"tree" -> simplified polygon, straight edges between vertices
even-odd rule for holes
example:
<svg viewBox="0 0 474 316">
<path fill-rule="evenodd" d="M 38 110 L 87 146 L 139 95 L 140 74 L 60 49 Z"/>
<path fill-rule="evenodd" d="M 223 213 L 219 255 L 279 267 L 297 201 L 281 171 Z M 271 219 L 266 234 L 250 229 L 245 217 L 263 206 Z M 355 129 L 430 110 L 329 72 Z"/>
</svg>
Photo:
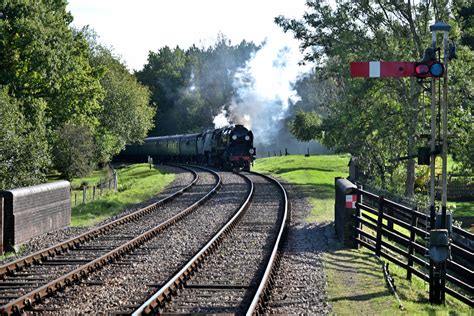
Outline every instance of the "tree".
<svg viewBox="0 0 474 316">
<path fill-rule="evenodd" d="M 193 46 L 185 51 L 178 47 L 174 49 L 163 47 L 157 53 L 149 52 L 148 62 L 143 69 L 136 74 L 141 83 L 149 87 L 152 94 L 152 101 L 157 110 L 155 120 L 155 129 L 151 132 L 156 135 L 165 135 L 198 131 L 212 126 L 213 119 L 223 107 L 230 105 L 235 89 L 233 85 L 235 73 L 239 67 L 243 67 L 253 51 L 257 49 L 253 43 L 242 42 L 238 45 L 234 46 L 221 34 L 215 45 L 206 49 Z"/>
<path fill-rule="evenodd" d="M 67 2 L 62 0 L 20 1 L 4 0 L 0 7 L 3 17 L 0 22 L 0 85 L 8 85 L 10 95 L 19 99 L 28 98 L 43 99 L 47 106 L 43 109 L 34 108 L 32 104 L 26 104 L 22 110 L 24 115 L 29 118 L 44 110 L 47 118 L 46 124 L 50 128 L 55 128 L 67 122 L 86 125 L 92 128 L 98 125 L 97 114 L 101 108 L 98 101 L 102 96 L 102 90 L 99 81 L 99 76 L 89 64 L 88 46 L 81 32 L 73 32 L 69 25 L 72 21 L 72 17 L 66 10 Z"/>
<path fill-rule="evenodd" d="M 177 122 L 171 119 L 170 114 L 175 106 L 175 103 L 179 98 L 181 91 L 187 87 L 191 74 L 191 69 L 189 66 L 190 61 L 185 52 L 181 48 L 177 47 L 173 50 L 166 46 L 155 52 L 149 52 L 148 61 L 143 70 L 136 73 L 138 80 L 149 88 L 151 92 L 151 98 L 156 107 L 155 126 L 153 133 L 160 135 L 172 134 L 177 132 L 174 125 Z"/>
<path fill-rule="evenodd" d="M 237 71 L 245 66 L 245 64 L 258 49 L 255 43 L 243 41 L 237 45 L 232 45 L 230 40 L 227 39 L 223 34 L 219 34 L 216 43 L 212 46 L 206 49 L 199 50 L 195 48 L 190 50 L 190 54 L 198 61 L 194 65 L 195 79 L 196 85 L 207 109 L 207 123 L 211 126 L 213 117 L 219 113 L 222 107 L 229 106 L 235 94 L 234 80 Z"/>
<path fill-rule="evenodd" d="M 13 188 L 38 184 L 45 181 L 45 173 L 50 164 L 49 150 L 45 131 L 42 122 L 31 123 L 25 118 L 20 109 L 21 105 L 19 101 L 13 98 L 8 95 L 8 88 L 0 88 L 0 190 L 11 189 Z M 45 103 L 33 105 L 37 107 L 43 107 Z M 43 119 L 37 116 L 38 121 Z"/>
<path fill-rule="evenodd" d="M 100 102 L 102 110 L 99 115 L 99 125 L 95 134 L 95 140 L 97 147 L 97 161 L 101 163 L 107 163 L 113 156 L 117 154 L 128 144 L 140 142 L 146 137 L 148 132 L 153 126 L 153 121 L 155 110 L 149 105 L 150 97 L 149 89 L 138 83 L 135 76 L 130 73 L 117 57 L 114 57 L 110 50 L 89 40 L 92 50 L 91 64 L 97 69 L 103 72 L 100 82 L 105 92 L 105 97 Z"/>
<path fill-rule="evenodd" d="M 396 1 L 390 0 L 340 1 L 333 5 L 325 1 L 307 1 L 308 11 L 301 20 L 278 17 L 275 22 L 286 31 L 291 31 L 301 42 L 302 49 L 306 50 L 305 60 L 317 63 L 316 72 L 322 82 L 329 83 L 330 93 L 324 105 L 328 112 L 327 116 L 323 117 L 322 127 L 325 132 L 322 140 L 324 144 L 338 151 L 348 151 L 354 155 L 361 155 L 366 169 L 373 170 L 379 179 L 385 179 L 386 172 L 393 176 L 393 171 L 401 166 L 394 157 L 414 154 L 416 146 L 421 143 L 419 136 L 422 132 L 420 118 L 424 104 L 420 105 L 421 88 L 414 79 L 397 79 L 381 80 L 349 79 L 349 65 L 351 61 L 388 60 L 418 60 L 431 39 L 428 32 L 428 26 L 433 16 L 438 20 L 448 20 L 448 7 L 446 1 L 439 1 L 433 9 L 431 2 Z M 412 196 L 414 191 L 414 160 L 409 160 L 404 167 L 406 171 L 405 192 L 406 196 Z"/>
<path fill-rule="evenodd" d="M 94 166 L 95 145 L 93 136 L 88 127 L 71 125 L 67 124 L 57 129 L 55 133 L 55 141 L 53 146 L 54 166 L 62 175 L 66 179 L 70 181 L 75 177 L 80 177 L 88 174 L 93 170 Z"/>
<path fill-rule="evenodd" d="M 291 122 L 290 131 L 300 140 L 304 141 L 308 141 L 312 140 L 316 138 L 322 138 L 321 135 L 316 136 L 321 129 L 321 120 L 317 114 L 313 112 L 307 112 L 299 111 L 295 116 L 293 121 Z"/>
</svg>

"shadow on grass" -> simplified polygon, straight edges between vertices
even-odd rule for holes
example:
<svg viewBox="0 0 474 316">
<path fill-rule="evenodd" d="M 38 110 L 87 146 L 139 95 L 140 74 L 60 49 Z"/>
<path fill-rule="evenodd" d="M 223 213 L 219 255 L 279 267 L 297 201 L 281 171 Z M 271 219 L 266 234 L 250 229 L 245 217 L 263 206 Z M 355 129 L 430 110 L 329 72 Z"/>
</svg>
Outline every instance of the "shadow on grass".
<svg viewBox="0 0 474 316">
<path fill-rule="evenodd" d="M 330 184 L 291 184 L 294 186 L 298 188 L 298 190 L 304 194 L 309 197 L 316 197 L 320 199 L 333 198 L 334 196 L 334 185 Z"/>
<path fill-rule="evenodd" d="M 308 171 L 313 170 L 311 171 L 328 172 L 335 172 L 335 170 L 333 169 L 318 168 L 312 167 L 302 167 L 304 168 L 298 167 L 294 167 L 296 168 L 286 168 L 278 169 L 274 171 L 272 171 L 272 173 L 277 174 L 281 174 L 288 173 L 296 171 Z"/>
<path fill-rule="evenodd" d="M 343 300 L 356 301 L 365 301 L 379 297 L 383 297 L 389 295 L 388 290 L 383 290 L 385 291 L 380 291 L 378 292 L 365 294 L 349 296 L 343 296 L 331 298 L 330 297 L 329 301 L 334 302 Z"/>
<path fill-rule="evenodd" d="M 89 224 L 92 219 L 98 218 L 102 219 L 110 217 L 117 214 L 125 208 L 126 204 L 113 200 L 96 200 L 98 201 L 91 202 L 87 204 L 79 205 L 72 209 L 73 226 L 83 226 Z"/>
</svg>

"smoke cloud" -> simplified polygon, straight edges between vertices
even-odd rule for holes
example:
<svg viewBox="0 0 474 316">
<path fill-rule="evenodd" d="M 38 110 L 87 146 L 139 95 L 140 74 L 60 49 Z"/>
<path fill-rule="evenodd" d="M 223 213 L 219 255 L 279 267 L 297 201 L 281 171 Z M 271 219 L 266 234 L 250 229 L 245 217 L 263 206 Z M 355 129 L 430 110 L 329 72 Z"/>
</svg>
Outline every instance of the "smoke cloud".
<svg viewBox="0 0 474 316">
<path fill-rule="evenodd" d="M 275 146 L 292 148 L 296 145 L 307 148 L 292 136 L 285 125 L 285 119 L 288 115 L 288 109 L 300 99 L 294 87 L 295 82 L 310 71 L 310 67 L 299 65 L 303 57 L 298 48 L 298 43 L 288 33 L 267 38 L 260 49 L 247 62 L 244 68 L 238 70 L 235 76 L 233 85 L 237 92 L 231 104 L 222 108 L 220 113 L 213 119 L 216 129 L 231 124 L 242 124 L 253 131 L 257 148 L 263 150 L 269 148 L 276 149 Z"/>
</svg>

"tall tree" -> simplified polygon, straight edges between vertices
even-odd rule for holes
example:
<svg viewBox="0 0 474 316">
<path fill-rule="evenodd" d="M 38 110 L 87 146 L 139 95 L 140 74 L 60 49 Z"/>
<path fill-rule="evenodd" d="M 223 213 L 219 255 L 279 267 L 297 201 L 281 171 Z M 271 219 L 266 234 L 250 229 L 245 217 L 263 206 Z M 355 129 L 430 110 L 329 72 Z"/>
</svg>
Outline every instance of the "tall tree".
<svg viewBox="0 0 474 316">
<path fill-rule="evenodd" d="M 101 111 L 99 115 L 99 125 L 95 134 L 95 138 L 97 147 L 97 162 L 102 163 L 109 162 L 113 155 L 117 154 L 128 144 L 140 142 L 146 137 L 148 132 L 153 126 L 154 110 L 150 105 L 150 93 L 148 89 L 139 83 L 134 75 L 130 74 L 128 70 L 118 58 L 114 56 L 111 50 L 96 43 L 91 39 L 89 39 L 92 51 L 91 64 L 103 74 L 100 80 L 101 85 L 105 92 L 105 98 L 100 101 L 101 107 Z"/>
<path fill-rule="evenodd" d="M 136 73 L 138 80 L 143 84 L 150 88 L 152 101 L 157 108 L 155 120 L 155 125 L 154 134 L 162 135 L 177 132 L 174 126 L 175 122 L 170 114 L 175 106 L 176 100 L 178 100 L 182 91 L 187 87 L 191 76 L 191 67 L 189 66 L 190 60 L 184 50 L 178 47 L 175 50 L 165 46 L 157 52 L 149 52 L 148 61 L 143 70 Z"/>
<path fill-rule="evenodd" d="M 81 32 L 73 32 L 69 25 L 72 21 L 72 17 L 66 10 L 67 1 L 61 0 L 43 0 L 39 1 L 15 0 L 3 0 L 0 6 L 2 17 L 0 23 L 0 85 L 8 85 L 10 95 L 19 98 L 30 98 L 43 99 L 48 105 L 43 109 L 25 105 L 23 112 L 27 117 L 31 117 L 44 110 L 48 119 L 47 123 L 49 127 L 54 128 L 66 122 L 73 122 L 87 125 L 93 128 L 98 124 L 97 113 L 100 109 L 98 101 L 102 96 L 102 91 L 98 75 L 89 64 L 88 46 Z"/>
<path fill-rule="evenodd" d="M 419 103 L 422 90 L 414 79 L 375 79 L 365 80 L 357 79 L 349 80 L 349 65 L 351 61 L 388 60 L 420 60 L 424 48 L 429 46 L 431 37 L 428 32 L 428 27 L 433 17 L 448 20 L 447 1 L 437 1 L 437 6 L 433 8 L 430 2 L 399 1 L 389 0 L 339 1 L 335 4 L 326 1 L 312 0 L 307 2 L 308 9 L 302 20 L 290 19 L 278 17 L 275 22 L 285 30 L 293 32 L 294 36 L 301 41 L 301 46 L 306 52 L 305 60 L 317 63 L 317 75 L 330 84 L 332 93 L 327 100 L 328 116 L 323 119 L 322 128 L 326 131 L 322 140 L 325 144 L 337 150 L 347 150 L 353 154 L 363 156 L 366 168 L 377 174 L 379 179 L 385 179 L 385 172 L 393 173 L 397 164 L 393 158 L 397 156 L 412 155 L 420 141 L 418 135 L 423 132 L 420 128 L 420 112 L 424 109 Z M 405 194 L 411 196 L 414 190 L 414 161 L 410 159 L 406 165 Z"/>
<path fill-rule="evenodd" d="M 233 85 L 234 77 L 238 68 L 243 66 L 257 48 L 253 43 L 248 43 L 244 41 L 238 45 L 233 45 L 221 34 L 216 44 L 208 48 L 200 48 L 193 46 L 185 51 L 177 47 L 173 49 L 166 47 L 161 48 L 157 53 L 150 52 L 147 63 L 142 71 L 137 72 L 137 76 L 141 83 L 147 85 L 152 93 L 152 101 L 157 108 L 155 120 L 155 129 L 151 132 L 156 135 L 164 135 L 178 133 L 196 132 L 212 126 L 213 119 L 219 112 L 221 108 L 230 105 L 235 89 Z"/>
</svg>

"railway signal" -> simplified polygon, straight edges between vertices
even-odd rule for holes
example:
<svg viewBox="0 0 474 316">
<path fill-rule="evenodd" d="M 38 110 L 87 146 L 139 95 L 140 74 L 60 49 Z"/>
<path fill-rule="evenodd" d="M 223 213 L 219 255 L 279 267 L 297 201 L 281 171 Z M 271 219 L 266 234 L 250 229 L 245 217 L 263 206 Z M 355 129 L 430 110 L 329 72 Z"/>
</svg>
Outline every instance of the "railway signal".
<svg viewBox="0 0 474 316">
<path fill-rule="evenodd" d="M 429 297 L 431 303 L 440 304 L 444 303 L 445 299 L 446 265 L 446 260 L 449 256 L 450 238 L 450 225 L 446 210 L 447 196 L 447 123 L 448 61 L 456 57 L 455 46 L 448 43 L 448 34 L 451 28 L 447 23 L 438 22 L 429 27 L 432 34 L 432 45 L 424 53 L 423 60 L 416 62 L 396 62 L 392 61 L 354 62 L 350 64 L 351 77 L 379 78 L 390 77 L 406 77 L 431 78 L 431 138 L 430 147 L 419 150 L 419 163 L 424 164 L 430 164 L 430 236 L 429 243 L 430 265 L 430 293 Z M 436 148 L 436 110 L 437 100 L 435 80 L 443 77 L 443 96 L 440 100 L 442 111 L 442 148 L 441 152 L 442 160 L 442 194 L 441 213 L 436 214 L 435 201 L 435 157 L 437 153 Z M 443 62 L 438 61 L 436 57 L 437 45 L 437 32 L 443 32 L 443 43 L 444 51 Z"/>
<path fill-rule="evenodd" d="M 350 67 L 351 77 L 380 78 L 393 78 L 408 77 L 429 78 L 427 77 L 439 78 L 443 76 L 444 72 L 444 65 L 436 60 L 430 60 L 428 61 L 413 62 L 383 61 L 359 62 L 351 62 Z"/>
</svg>

